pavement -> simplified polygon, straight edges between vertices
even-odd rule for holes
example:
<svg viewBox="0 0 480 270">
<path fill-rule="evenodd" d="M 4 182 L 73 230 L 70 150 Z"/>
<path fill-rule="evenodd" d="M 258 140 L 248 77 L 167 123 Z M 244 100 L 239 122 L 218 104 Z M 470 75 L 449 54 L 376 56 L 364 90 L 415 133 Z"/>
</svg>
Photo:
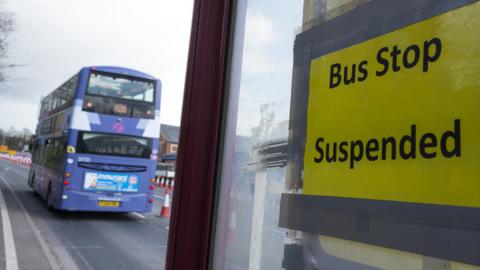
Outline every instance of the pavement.
<svg viewBox="0 0 480 270">
<path fill-rule="evenodd" d="M 82 269 L 164 269 L 169 228 L 169 219 L 155 216 L 160 212 L 164 197 L 163 191 L 157 188 L 153 211 L 147 214 L 132 213 L 128 214 L 84 212 L 72 212 L 48 211 L 43 200 L 38 196 L 34 194 L 27 184 L 28 168 L 5 161 L 0 161 L 0 213 L 1 217 L 0 236 L 0 269 L 12 270 L 23 269 L 31 270 L 54 269 L 66 269 L 71 270 Z"/>
</svg>

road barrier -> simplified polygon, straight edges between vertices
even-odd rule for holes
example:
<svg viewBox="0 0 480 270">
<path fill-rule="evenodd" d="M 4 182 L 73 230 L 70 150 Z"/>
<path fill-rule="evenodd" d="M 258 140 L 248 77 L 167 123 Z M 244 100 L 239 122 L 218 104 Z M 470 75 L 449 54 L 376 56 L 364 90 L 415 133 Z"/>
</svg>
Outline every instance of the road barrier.
<svg viewBox="0 0 480 270">
<path fill-rule="evenodd" d="M 173 190 L 174 186 L 174 177 L 168 177 L 168 182 L 167 180 L 166 186 L 168 189 Z"/>
<path fill-rule="evenodd" d="M 236 212 L 234 208 L 232 212 L 231 210 L 229 221 L 228 219 L 228 229 L 227 236 L 228 242 L 232 243 L 233 242 L 235 241 L 235 237 L 237 226 Z"/>
<path fill-rule="evenodd" d="M 231 198 L 229 208 L 228 228 L 227 231 L 227 240 L 230 244 L 236 241 L 237 225 L 237 203 L 239 200 L 239 193 L 230 192 L 232 193 L 230 194 Z"/>
<path fill-rule="evenodd" d="M 164 177 L 162 176 L 155 176 L 155 182 L 156 186 L 161 188 L 162 186 L 163 188 L 163 183 L 164 179 L 163 181 Z"/>
<path fill-rule="evenodd" d="M 25 154 L 18 154 L 14 155 L 4 154 L 0 154 L 0 160 L 7 160 L 16 164 L 17 164 L 25 166 L 30 167 L 32 163 L 31 157 L 29 155 Z"/>
<path fill-rule="evenodd" d="M 169 190 L 173 190 L 174 186 L 174 182 L 175 178 L 174 177 L 160 176 L 156 176 L 155 179 L 156 186 L 160 188 L 168 188 Z"/>
<path fill-rule="evenodd" d="M 166 177 L 163 177 L 162 175 L 159 186 L 161 188 L 165 187 L 165 185 Z"/>
</svg>

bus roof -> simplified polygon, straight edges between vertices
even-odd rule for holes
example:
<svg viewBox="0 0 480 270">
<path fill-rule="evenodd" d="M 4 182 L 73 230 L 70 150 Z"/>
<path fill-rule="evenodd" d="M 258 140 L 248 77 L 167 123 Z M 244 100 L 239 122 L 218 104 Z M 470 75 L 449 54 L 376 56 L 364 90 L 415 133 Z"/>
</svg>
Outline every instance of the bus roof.
<svg viewBox="0 0 480 270">
<path fill-rule="evenodd" d="M 89 66 L 91 67 L 86 67 L 94 70 L 102 72 L 113 73 L 123 74 L 125 75 L 137 77 L 150 80 L 159 80 L 153 76 L 133 69 L 121 67 L 113 66 Z"/>
</svg>

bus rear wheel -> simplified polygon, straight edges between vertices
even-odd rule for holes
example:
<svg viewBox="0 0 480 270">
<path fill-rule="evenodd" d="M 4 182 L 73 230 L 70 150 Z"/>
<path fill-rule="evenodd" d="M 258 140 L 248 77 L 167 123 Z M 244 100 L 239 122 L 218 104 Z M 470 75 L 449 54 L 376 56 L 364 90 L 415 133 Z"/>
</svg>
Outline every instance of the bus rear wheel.
<svg viewBox="0 0 480 270">
<path fill-rule="evenodd" d="M 29 187 L 32 187 L 33 181 L 33 173 L 29 175 L 28 174 L 28 179 L 27 183 Z"/>
<path fill-rule="evenodd" d="M 46 200 L 46 207 L 49 211 L 53 211 L 54 209 L 52 202 L 52 198 L 51 194 L 52 194 L 51 190 L 51 186 L 50 184 L 47 191 Z"/>
<path fill-rule="evenodd" d="M 27 182 L 29 187 L 33 188 L 33 183 L 34 173 L 33 173 L 31 174 L 30 174 L 28 178 L 28 182 Z"/>
<path fill-rule="evenodd" d="M 30 180 L 29 178 L 29 185 L 31 188 L 34 194 L 36 195 L 38 194 L 35 188 L 35 174 L 33 174 L 31 178 Z"/>
</svg>

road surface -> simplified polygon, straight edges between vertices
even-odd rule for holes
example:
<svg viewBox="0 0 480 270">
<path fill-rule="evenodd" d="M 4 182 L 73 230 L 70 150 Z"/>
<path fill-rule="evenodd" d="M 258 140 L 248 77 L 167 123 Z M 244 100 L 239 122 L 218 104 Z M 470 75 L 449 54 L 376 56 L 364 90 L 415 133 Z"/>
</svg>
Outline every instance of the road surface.
<svg viewBox="0 0 480 270">
<path fill-rule="evenodd" d="M 156 217 L 160 210 L 163 197 L 160 190 L 156 191 L 156 199 L 152 213 L 146 214 L 131 213 L 127 214 L 94 213 L 86 212 L 52 212 L 47 210 L 43 200 L 32 192 L 27 183 L 28 168 L 5 161 L 0 160 L 0 212 L 1 216 L 0 237 L 0 269 L 12 270 L 23 269 L 29 270 L 56 269 L 66 269 L 71 270 L 82 269 L 163 269 L 165 261 L 169 219 Z"/>
</svg>

